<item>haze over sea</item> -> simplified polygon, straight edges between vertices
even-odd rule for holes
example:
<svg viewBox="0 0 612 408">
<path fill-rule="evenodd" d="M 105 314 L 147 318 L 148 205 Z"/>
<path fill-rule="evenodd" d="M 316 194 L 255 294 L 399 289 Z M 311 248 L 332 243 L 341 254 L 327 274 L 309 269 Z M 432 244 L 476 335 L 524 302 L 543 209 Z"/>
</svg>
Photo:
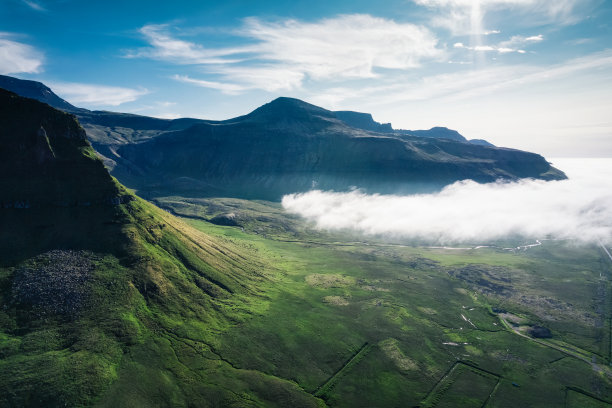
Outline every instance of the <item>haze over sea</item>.
<svg viewBox="0 0 612 408">
<path fill-rule="evenodd" d="M 438 193 L 399 196 L 389 195 L 367 194 L 361 191 L 339 192 L 313 190 L 307 193 L 286 195 L 282 201 L 283 207 L 290 212 L 298 214 L 315 223 L 318 228 L 327 230 L 346 229 L 372 235 L 385 235 L 396 238 L 416 239 L 442 244 L 465 242 L 480 244 L 517 235 L 532 239 L 570 239 L 585 242 L 612 243 L 612 158 L 593 159 L 551 159 L 552 164 L 566 173 L 568 180 L 547 182 L 539 180 L 527 179 L 514 182 L 502 182 L 479 184 L 470 180 L 460 181 L 446 187 Z"/>
</svg>

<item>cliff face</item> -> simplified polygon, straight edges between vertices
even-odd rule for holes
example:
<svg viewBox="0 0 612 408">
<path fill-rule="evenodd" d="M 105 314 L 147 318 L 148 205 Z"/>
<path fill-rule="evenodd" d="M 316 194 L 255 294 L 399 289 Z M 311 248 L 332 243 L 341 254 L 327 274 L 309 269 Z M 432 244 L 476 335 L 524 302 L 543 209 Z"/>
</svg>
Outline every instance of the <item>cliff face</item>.
<svg viewBox="0 0 612 408">
<path fill-rule="evenodd" d="M 393 132 L 393 129 L 390 123 L 381 124 L 381 123 L 374 121 L 372 115 L 368 113 L 355 112 L 351 111 L 335 111 L 334 113 L 336 117 L 348 125 L 356 128 L 375 132 L 388 133 Z"/>
<path fill-rule="evenodd" d="M 108 201 L 119 194 L 119 190 L 90 145 L 86 138 L 85 131 L 81 128 L 73 115 L 52 109 L 48 105 L 29 99 L 22 98 L 5 90 L 0 90 L 0 173 L 0 202 L 3 207 L 10 207 L 11 203 L 24 202 L 30 207 L 88 205 Z"/>
</svg>

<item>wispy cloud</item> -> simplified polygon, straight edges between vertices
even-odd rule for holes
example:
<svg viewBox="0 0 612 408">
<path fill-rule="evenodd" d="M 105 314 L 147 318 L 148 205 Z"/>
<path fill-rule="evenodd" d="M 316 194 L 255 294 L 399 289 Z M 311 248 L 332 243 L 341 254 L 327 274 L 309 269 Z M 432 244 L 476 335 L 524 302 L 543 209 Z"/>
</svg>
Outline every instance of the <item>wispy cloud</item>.
<svg viewBox="0 0 612 408">
<path fill-rule="evenodd" d="M 47 84 L 59 95 L 75 105 L 84 104 L 90 106 L 117 106 L 127 102 L 131 102 L 148 93 L 147 89 L 137 89 L 113 86 L 80 83 L 58 82 L 48 82 Z"/>
<path fill-rule="evenodd" d="M 437 12 L 432 18 L 432 23 L 437 26 L 445 28 L 456 34 L 462 34 L 481 35 L 490 32 L 483 27 L 484 16 L 488 13 L 501 11 L 523 17 L 520 23 L 525 24 L 539 25 L 553 23 L 565 25 L 574 23 L 584 17 L 577 11 L 579 7 L 593 2 L 589 0 L 557 0 L 553 1 L 547 0 L 413 0 L 414 3 L 433 9 Z"/>
<path fill-rule="evenodd" d="M 11 39 L 12 33 L 0 33 L 0 74 L 6 74 L 29 73 L 37 73 L 41 72 L 44 59 L 43 54 L 31 46 Z"/>
<path fill-rule="evenodd" d="M 176 64 L 190 64 L 200 66 L 205 72 L 217 76 L 217 80 L 201 80 L 178 75 L 174 79 L 231 93 L 257 88 L 272 91 L 296 89 L 307 79 L 328 80 L 363 78 L 376 78 L 378 69 L 404 70 L 419 67 L 424 60 L 440 59 L 444 52 L 439 46 L 436 36 L 426 28 L 408 23 L 398 23 L 392 20 L 359 14 L 323 19 L 313 23 L 293 20 L 270 22 L 255 18 L 245 19 L 242 27 L 233 34 L 244 38 L 248 44 L 240 47 L 212 48 L 177 38 L 171 34 L 168 26 L 145 26 L 140 30 L 151 46 L 130 52 L 125 56 L 152 58 Z"/>
<path fill-rule="evenodd" d="M 403 69 L 419 67 L 422 60 L 440 57 L 442 51 L 438 48 L 436 36 L 426 28 L 406 23 L 398 23 L 392 20 L 366 15 L 344 15 L 334 18 L 324 19 L 318 22 L 312 23 L 289 20 L 278 23 L 265 22 L 255 18 L 247 19 L 242 32 L 247 36 L 259 41 L 258 47 L 262 58 L 269 60 L 278 61 L 297 67 L 301 66 L 304 73 L 315 78 L 346 77 L 366 78 L 375 76 L 374 68 Z"/>
<path fill-rule="evenodd" d="M 522 36 L 518 35 L 512 36 L 509 40 L 501 42 L 499 45 L 500 48 L 513 48 L 520 47 L 531 44 L 538 43 L 544 40 L 542 33 L 538 35 L 528 36 Z"/>
<path fill-rule="evenodd" d="M 238 94 L 246 90 L 251 89 L 247 86 L 231 83 L 224 83 L 220 82 L 203 80 L 199 79 L 195 79 L 185 75 L 174 75 L 172 78 L 177 81 L 185 83 L 191 84 L 205 88 L 217 89 L 227 94 Z"/>
<path fill-rule="evenodd" d="M 460 71 L 423 77 L 416 81 L 412 81 L 395 78 L 389 83 L 355 89 L 339 87 L 328 89 L 328 97 L 337 102 L 353 99 L 370 100 L 388 103 L 395 103 L 405 101 L 436 100 L 448 102 L 461 100 L 499 92 L 505 89 L 514 89 L 557 80 L 571 76 L 578 73 L 586 73 L 608 68 L 612 66 L 612 49 L 578 58 L 572 59 L 563 63 L 544 68 L 536 65 L 524 64 L 508 66 L 501 65 L 482 68 L 478 70 Z"/>
<path fill-rule="evenodd" d="M 230 56 L 247 52 L 251 52 L 250 48 L 220 48 L 216 49 L 208 48 L 198 44 L 173 37 L 170 33 L 170 26 L 165 25 L 149 25 L 142 27 L 139 31 L 150 45 L 149 47 L 128 51 L 125 56 L 128 58 L 148 58 L 166 61 L 176 64 L 184 64 L 188 65 L 193 64 L 221 64 L 238 62 L 242 60 L 241 58 L 227 58 Z"/>
<path fill-rule="evenodd" d="M 38 2 L 31 0 L 22 0 L 22 2 L 30 8 L 36 11 L 43 12 L 47 11 L 45 7 Z"/>
<path fill-rule="evenodd" d="M 559 162 L 560 167 L 569 172 L 570 180 L 550 182 L 527 180 L 511 183 L 478 184 L 471 181 L 459 182 L 447 187 L 439 193 L 405 196 L 368 195 L 360 192 L 339 193 L 316 191 L 284 197 L 282 202 L 284 209 L 303 216 L 323 229 L 348 229 L 370 234 L 379 234 L 420 239 L 439 243 L 468 242 L 476 244 L 485 244 L 492 240 L 518 234 L 534 239 L 550 237 L 594 241 L 600 240 L 612 242 L 612 194 L 608 186 L 612 170 L 612 163 L 609 159 L 592 161 L 576 160 Z"/>
<path fill-rule="evenodd" d="M 539 35 L 526 37 L 518 35 L 511 37 L 509 40 L 501 42 L 496 45 L 484 45 L 468 46 L 461 42 L 454 43 L 454 49 L 465 49 L 480 52 L 495 51 L 502 54 L 515 52 L 522 54 L 526 53 L 526 51 L 520 47 L 543 41 L 543 35 Z"/>
</svg>

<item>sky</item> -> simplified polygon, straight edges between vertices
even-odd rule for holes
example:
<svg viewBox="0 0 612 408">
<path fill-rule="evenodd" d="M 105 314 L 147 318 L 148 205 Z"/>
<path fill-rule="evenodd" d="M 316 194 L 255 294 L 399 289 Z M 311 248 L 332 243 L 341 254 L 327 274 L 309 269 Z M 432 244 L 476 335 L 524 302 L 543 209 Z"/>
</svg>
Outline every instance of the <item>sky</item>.
<svg viewBox="0 0 612 408">
<path fill-rule="evenodd" d="M 534 151 L 549 157 L 612 157 L 612 0 L 370 0 L 214 1 L 180 0 L 153 2 L 149 0 L 0 0 L 0 73 L 43 82 L 62 97 L 78 107 L 119 111 L 166 118 L 188 117 L 224 119 L 242 115 L 279 96 L 296 97 L 331 110 L 352 110 L 372 113 L 376 120 L 400 129 L 428 129 L 436 125 L 456 129 L 469 139 L 480 138 L 502 146 Z"/>
</svg>

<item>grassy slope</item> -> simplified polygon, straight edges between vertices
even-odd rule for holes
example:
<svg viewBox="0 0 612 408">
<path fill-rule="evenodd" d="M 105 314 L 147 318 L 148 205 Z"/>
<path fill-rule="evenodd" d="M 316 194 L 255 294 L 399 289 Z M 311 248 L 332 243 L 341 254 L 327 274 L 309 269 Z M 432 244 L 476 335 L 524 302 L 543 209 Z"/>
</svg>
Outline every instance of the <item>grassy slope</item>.
<svg viewBox="0 0 612 408">
<path fill-rule="evenodd" d="M 0 337 L 0 406 L 220 406 L 317 406 L 321 402 L 300 389 L 296 384 L 258 372 L 234 368 L 217 353 L 220 333 L 268 308 L 268 300 L 258 287 L 273 278 L 268 263 L 246 245 L 238 245 L 196 231 L 169 214 L 136 197 L 108 175 L 74 118 L 40 103 L 0 91 L 2 127 L 0 133 L 3 178 L 0 194 Z M 77 264 L 89 265 L 82 281 L 75 278 Z"/>
<path fill-rule="evenodd" d="M 7 405 L 88 406 L 97 401 L 104 406 L 185 406 L 192 402 L 197 406 L 220 405 L 282 405 L 283 401 L 302 406 L 316 406 L 317 402 L 292 383 L 254 371 L 236 370 L 217 353 L 219 335 L 233 325 L 265 310 L 269 302 L 256 287 L 272 278 L 267 275 L 268 265 L 247 246 L 238 246 L 219 238 L 215 239 L 195 231 L 168 214 L 138 199 L 113 209 L 115 220 L 121 219 L 116 249 L 97 252 L 95 275 L 89 286 L 92 296 L 78 317 L 53 316 L 37 319 L 30 307 L 12 301 L 11 284 L 19 268 L 8 266 L 0 269 L 3 309 L 0 313 L 0 401 Z M 71 249 L 90 249 L 86 246 L 72 245 Z M 103 399 L 97 397 L 109 388 Z"/>
</svg>

